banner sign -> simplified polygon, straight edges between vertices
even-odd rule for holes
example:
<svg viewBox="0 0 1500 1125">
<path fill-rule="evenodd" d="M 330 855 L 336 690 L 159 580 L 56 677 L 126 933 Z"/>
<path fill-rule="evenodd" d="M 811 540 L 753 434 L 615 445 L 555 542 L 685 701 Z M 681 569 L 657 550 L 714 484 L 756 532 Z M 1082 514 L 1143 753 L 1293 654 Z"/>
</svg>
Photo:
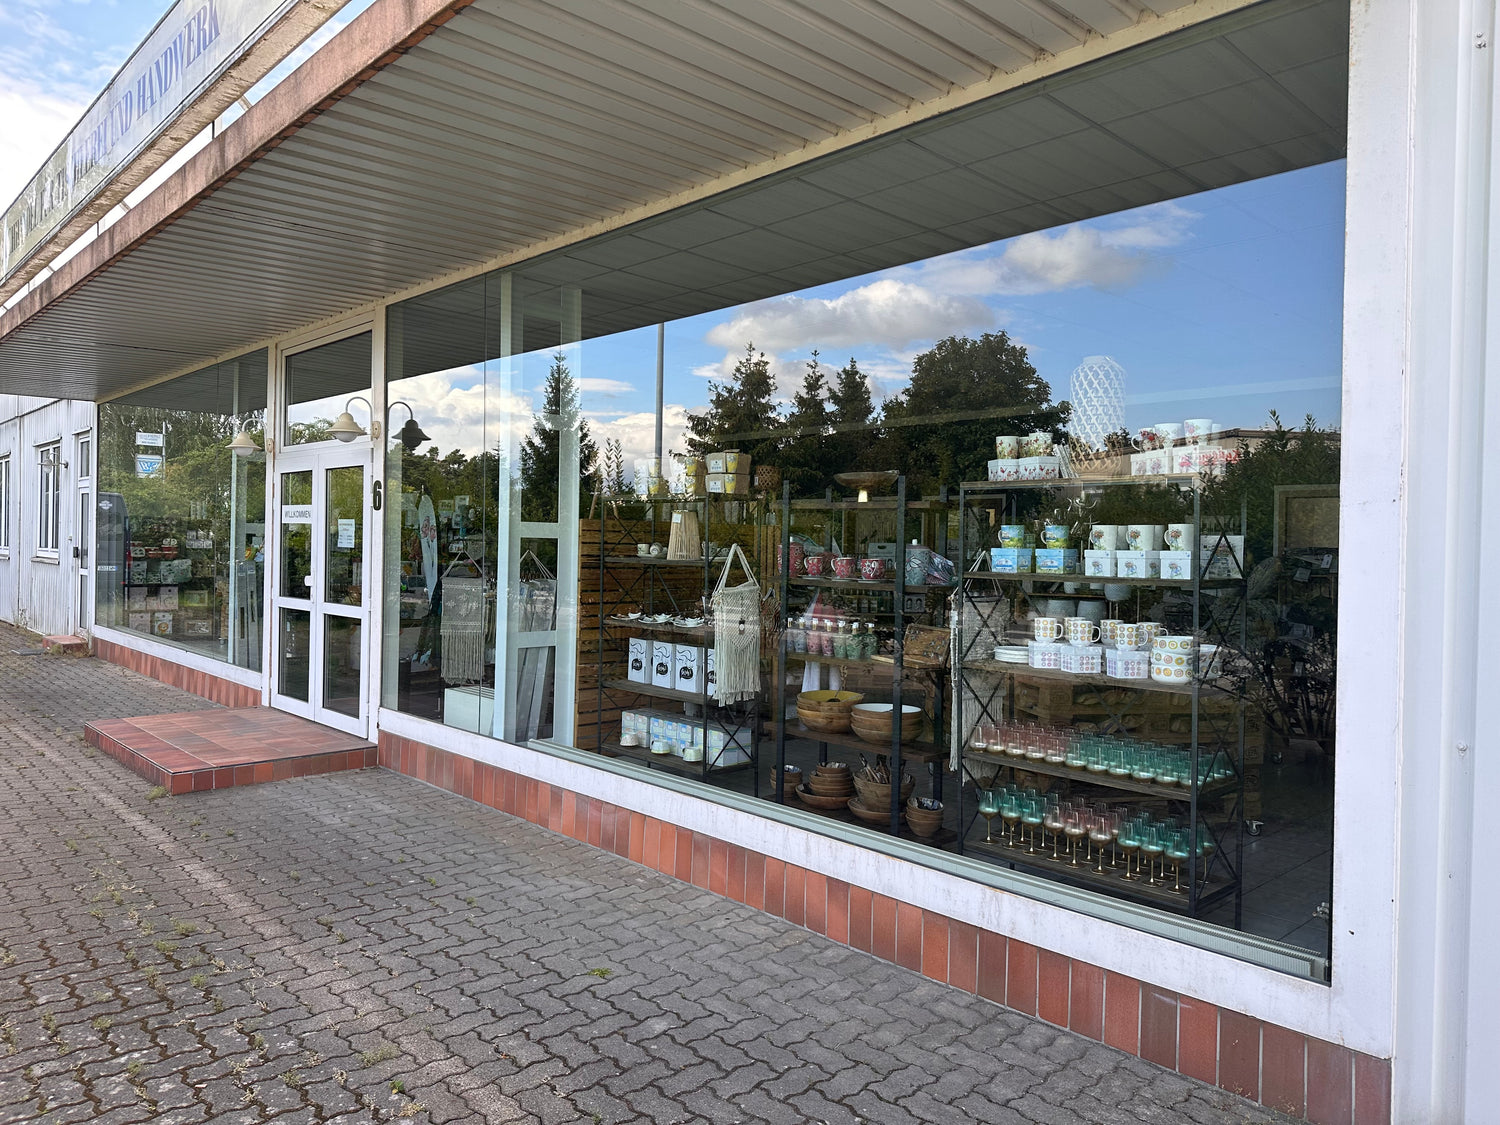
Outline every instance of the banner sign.
<svg viewBox="0 0 1500 1125">
<path fill-rule="evenodd" d="M 163 475 L 164 463 L 164 456 L 157 454 L 138 454 L 135 459 L 138 478 L 157 477 Z"/>
<path fill-rule="evenodd" d="M 136 434 L 136 444 L 139 446 L 164 448 L 164 433 L 138 432 Z"/>
<path fill-rule="evenodd" d="M 0 282 L 9 277 L 35 247 L 46 240 L 108 183 L 116 171 L 161 134 L 177 116 L 250 47 L 296 0 L 178 0 L 133 54 L 0 219 Z"/>
</svg>

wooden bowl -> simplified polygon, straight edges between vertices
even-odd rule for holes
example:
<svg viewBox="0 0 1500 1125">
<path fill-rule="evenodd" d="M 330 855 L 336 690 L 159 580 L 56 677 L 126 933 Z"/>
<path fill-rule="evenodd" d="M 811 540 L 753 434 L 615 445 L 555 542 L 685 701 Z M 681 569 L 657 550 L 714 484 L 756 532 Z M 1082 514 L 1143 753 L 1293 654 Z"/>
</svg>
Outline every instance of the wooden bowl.
<svg viewBox="0 0 1500 1125">
<path fill-rule="evenodd" d="M 855 791 L 855 787 L 849 779 L 830 779 L 814 775 L 804 780 L 804 787 L 821 796 L 851 796 Z"/>
<path fill-rule="evenodd" d="M 820 809 L 836 809 L 846 806 L 850 799 L 850 795 L 836 796 L 823 796 L 815 794 L 804 786 L 796 791 L 797 797 L 810 807 Z"/>
<path fill-rule="evenodd" d="M 890 745 L 894 717 L 891 703 L 861 703 L 852 707 L 850 717 L 852 730 L 861 740 L 877 745 Z M 921 733 L 924 718 L 921 707 L 903 704 L 902 711 L 900 740 L 903 744 L 915 741 Z"/>
<path fill-rule="evenodd" d="M 875 824 L 888 824 L 890 817 L 889 805 L 878 809 L 867 807 L 857 797 L 848 801 L 847 806 L 848 810 L 861 820 Z"/>
<path fill-rule="evenodd" d="M 831 777 L 846 777 L 851 776 L 849 764 L 842 762 L 834 762 L 816 765 L 813 774 Z"/>
<path fill-rule="evenodd" d="M 944 813 L 942 808 L 932 810 L 919 808 L 912 799 L 905 805 L 905 821 L 917 836 L 925 838 L 935 835 L 942 825 Z"/>
<path fill-rule="evenodd" d="M 900 474 L 896 469 L 885 471 L 867 471 L 839 473 L 834 475 L 834 480 L 844 487 L 854 489 L 873 490 L 889 486 L 895 483 Z"/>
<path fill-rule="evenodd" d="M 807 711 L 816 713 L 845 714 L 855 705 L 861 703 L 865 697 L 861 693 L 850 691 L 815 690 L 802 692 L 797 695 L 797 704 L 799 711 Z"/>
<path fill-rule="evenodd" d="M 854 786 L 864 804 L 869 807 L 889 808 L 891 793 L 891 784 L 868 781 L 857 775 L 853 779 Z M 904 803 L 910 798 L 916 778 L 908 774 L 903 780 L 901 798 Z"/>
<path fill-rule="evenodd" d="M 836 733 L 845 732 L 850 729 L 850 721 L 848 713 L 831 713 L 818 711 L 812 712 L 806 711 L 799 705 L 797 712 L 802 725 L 809 731 L 819 733 Z"/>
<path fill-rule="evenodd" d="M 790 794 L 802 785 L 804 780 L 803 773 L 799 768 L 791 767 L 785 770 L 783 774 L 784 780 L 784 792 Z M 777 772 L 774 767 L 770 770 L 769 779 L 772 794 L 775 795 L 777 780 Z"/>
</svg>

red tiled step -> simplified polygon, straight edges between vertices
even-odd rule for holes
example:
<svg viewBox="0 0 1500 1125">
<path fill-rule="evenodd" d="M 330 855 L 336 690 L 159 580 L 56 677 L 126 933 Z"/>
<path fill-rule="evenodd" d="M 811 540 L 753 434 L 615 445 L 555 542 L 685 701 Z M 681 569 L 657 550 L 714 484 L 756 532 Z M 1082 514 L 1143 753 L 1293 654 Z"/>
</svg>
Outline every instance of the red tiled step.
<svg viewBox="0 0 1500 1125">
<path fill-rule="evenodd" d="M 174 795 L 353 769 L 375 767 L 378 749 L 366 740 L 273 709 L 252 707 L 97 720 L 85 724 L 85 740 Z"/>
</svg>

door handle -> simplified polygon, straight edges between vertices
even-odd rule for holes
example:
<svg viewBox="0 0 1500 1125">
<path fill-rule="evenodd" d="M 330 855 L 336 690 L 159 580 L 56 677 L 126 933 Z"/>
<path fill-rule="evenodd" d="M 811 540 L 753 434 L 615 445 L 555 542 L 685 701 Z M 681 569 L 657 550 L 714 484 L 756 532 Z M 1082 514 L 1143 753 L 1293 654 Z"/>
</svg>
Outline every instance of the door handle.
<svg viewBox="0 0 1500 1125">
<path fill-rule="evenodd" d="M 310 588 L 314 586 L 314 581 L 311 575 L 304 576 L 304 587 Z"/>
</svg>

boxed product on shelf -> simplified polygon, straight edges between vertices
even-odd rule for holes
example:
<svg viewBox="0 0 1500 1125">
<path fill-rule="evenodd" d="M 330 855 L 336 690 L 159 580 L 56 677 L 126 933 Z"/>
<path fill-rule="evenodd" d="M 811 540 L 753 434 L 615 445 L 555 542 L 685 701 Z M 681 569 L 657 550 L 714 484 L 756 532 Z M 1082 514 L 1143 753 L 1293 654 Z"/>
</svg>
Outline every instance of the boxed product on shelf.
<svg viewBox="0 0 1500 1125">
<path fill-rule="evenodd" d="M 709 452 L 706 457 L 708 474 L 748 475 L 751 467 L 751 458 L 737 449 Z"/>
<path fill-rule="evenodd" d="M 714 647 L 710 646 L 704 650 L 703 668 L 704 684 L 706 688 L 711 695 L 716 684 L 716 660 Z"/>
<path fill-rule="evenodd" d="M 1201 556 L 1204 579 L 1226 579 L 1238 577 L 1242 572 L 1244 556 L 1244 535 L 1223 535 L 1210 534 L 1201 536 Z"/>
<path fill-rule="evenodd" d="M 1162 551 L 1159 557 L 1159 576 L 1165 579 L 1180 580 L 1192 579 L 1192 553 L 1188 551 Z"/>
<path fill-rule="evenodd" d="M 650 683 L 652 678 L 650 666 L 651 654 L 651 642 L 648 638 L 632 637 L 628 644 L 628 661 L 627 678 L 632 681 L 642 683 Z"/>
<path fill-rule="evenodd" d="M 1083 573 L 1091 577 L 1116 577 L 1116 550 L 1085 550 L 1084 555 Z"/>
<path fill-rule="evenodd" d="M 1144 650 L 1136 650 L 1108 648 L 1105 652 L 1105 674 L 1111 677 L 1121 679 L 1147 679 L 1149 675 L 1149 653 Z"/>
<path fill-rule="evenodd" d="M 1035 550 L 1034 557 L 1036 574 L 1078 574 L 1079 552 L 1072 548 L 1043 548 Z"/>
<path fill-rule="evenodd" d="M 184 558 L 163 560 L 160 565 L 160 581 L 165 583 L 180 584 L 191 579 L 193 572 L 193 560 Z"/>
<path fill-rule="evenodd" d="M 212 630 L 212 621 L 206 617 L 195 617 L 184 620 L 183 625 L 183 636 L 202 638 L 211 636 Z"/>
<path fill-rule="evenodd" d="M 892 564 L 896 556 L 896 542 L 872 541 L 865 545 L 864 554 L 868 557 L 885 559 L 888 564 Z"/>
<path fill-rule="evenodd" d="M 1028 645 L 1028 666 L 1035 668 L 1061 670 L 1063 650 L 1071 646 L 1060 643 L 1031 641 Z"/>
<path fill-rule="evenodd" d="M 703 683 L 701 676 L 703 661 L 703 649 L 697 646 L 677 644 L 674 649 L 674 685 L 678 690 L 696 692 L 702 689 Z"/>
<path fill-rule="evenodd" d="M 129 612 L 128 617 L 128 628 L 132 631 L 144 633 L 151 633 L 151 612 Z"/>
<path fill-rule="evenodd" d="M 148 564 L 146 560 L 132 560 L 128 565 L 128 581 L 132 583 L 145 583 L 147 578 L 148 568 Z"/>
<path fill-rule="evenodd" d="M 1118 577 L 1140 579 L 1161 577 L 1160 557 L 1161 551 L 1118 551 L 1116 555 L 1116 572 Z"/>
<path fill-rule="evenodd" d="M 750 474 L 748 470 L 738 473 L 709 473 L 707 477 L 707 490 L 710 495 L 745 496 L 750 495 Z"/>
<path fill-rule="evenodd" d="M 179 588 L 176 584 L 159 586 L 157 591 L 155 608 L 161 610 L 176 610 L 179 605 Z"/>
<path fill-rule="evenodd" d="M 1019 458 L 1019 480 L 1029 480 L 1058 479 L 1061 475 L 1061 459 L 1055 456 L 1034 456 Z"/>
<path fill-rule="evenodd" d="M 1028 548 L 995 547 L 990 549 L 990 571 L 997 573 L 1031 573 L 1033 566 L 1033 550 Z"/>
<path fill-rule="evenodd" d="M 126 598 L 128 608 L 132 610 L 144 611 L 150 609 L 148 592 L 145 586 L 137 585 L 127 589 Z"/>
<path fill-rule="evenodd" d="M 1016 458 L 992 459 L 987 464 L 987 479 L 991 482 L 1009 482 L 1021 479 L 1021 461 Z"/>
<path fill-rule="evenodd" d="M 720 768 L 740 764 L 751 760 L 752 735 L 749 729 L 744 727 L 727 730 L 722 727 L 710 725 L 707 734 L 707 757 L 710 768 Z M 700 750 L 704 748 L 704 728 L 697 724 L 691 724 L 690 745 Z"/>
<path fill-rule="evenodd" d="M 174 616 L 172 612 L 152 612 L 152 631 L 155 635 L 164 636 L 172 636 Z"/>
<path fill-rule="evenodd" d="M 683 487 L 686 495 L 692 497 L 701 497 L 707 494 L 707 472 L 706 461 L 699 457 L 689 457 L 683 463 Z"/>
<path fill-rule="evenodd" d="M 1098 645 L 1069 645 L 1060 646 L 1063 650 L 1060 656 L 1060 670 L 1076 674 L 1097 673 L 1103 672 L 1103 648 Z"/>
<path fill-rule="evenodd" d="M 651 683 L 653 687 L 670 688 L 674 687 L 675 646 L 669 641 L 653 641 L 651 643 Z"/>
</svg>

